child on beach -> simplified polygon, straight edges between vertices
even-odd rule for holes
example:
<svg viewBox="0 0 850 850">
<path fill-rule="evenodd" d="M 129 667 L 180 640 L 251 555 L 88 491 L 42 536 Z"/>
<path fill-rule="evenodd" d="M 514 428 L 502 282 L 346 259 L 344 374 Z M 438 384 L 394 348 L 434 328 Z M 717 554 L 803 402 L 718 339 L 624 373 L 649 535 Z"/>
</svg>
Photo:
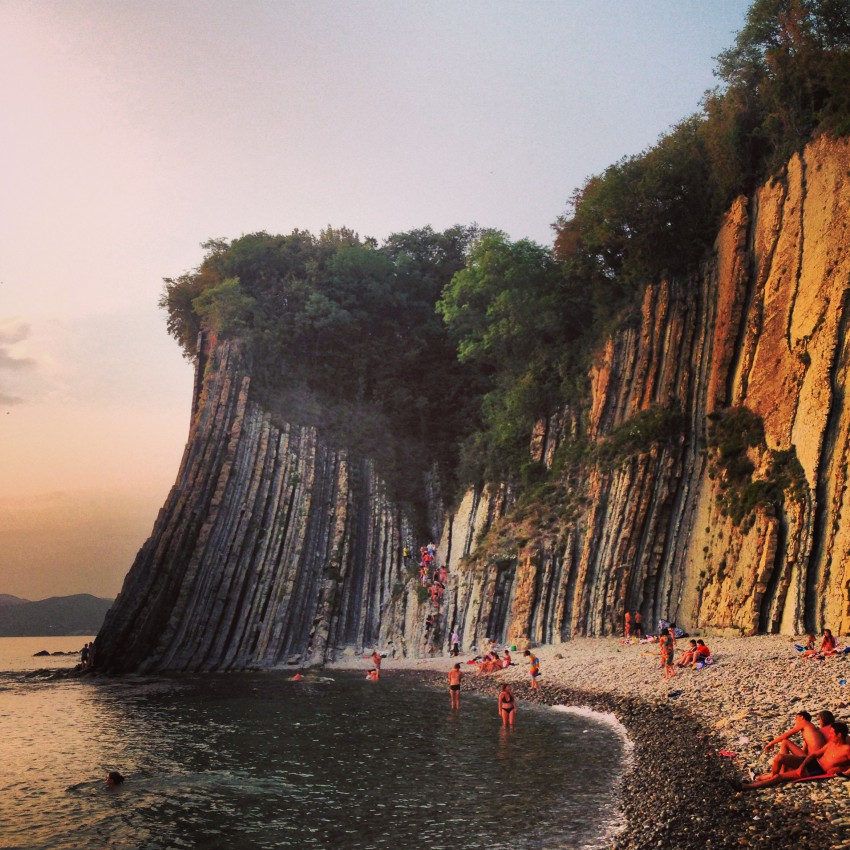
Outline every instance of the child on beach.
<svg viewBox="0 0 850 850">
<path fill-rule="evenodd" d="M 531 678 L 531 689 L 537 689 L 537 679 L 540 674 L 540 663 L 539 658 L 531 653 L 530 650 L 526 649 L 523 654 L 528 660 L 529 666 L 529 671 Z"/>
</svg>

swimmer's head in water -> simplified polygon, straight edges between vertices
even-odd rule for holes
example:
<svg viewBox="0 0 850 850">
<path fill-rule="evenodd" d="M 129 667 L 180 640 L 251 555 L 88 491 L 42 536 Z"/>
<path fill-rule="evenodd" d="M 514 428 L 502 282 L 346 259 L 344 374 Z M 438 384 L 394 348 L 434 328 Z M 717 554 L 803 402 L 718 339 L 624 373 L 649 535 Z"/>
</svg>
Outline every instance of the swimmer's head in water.
<svg viewBox="0 0 850 850">
<path fill-rule="evenodd" d="M 116 787 L 122 784 L 125 778 L 117 771 L 110 771 L 107 775 L 106 784 L 111 787 Z"/>
</svg>

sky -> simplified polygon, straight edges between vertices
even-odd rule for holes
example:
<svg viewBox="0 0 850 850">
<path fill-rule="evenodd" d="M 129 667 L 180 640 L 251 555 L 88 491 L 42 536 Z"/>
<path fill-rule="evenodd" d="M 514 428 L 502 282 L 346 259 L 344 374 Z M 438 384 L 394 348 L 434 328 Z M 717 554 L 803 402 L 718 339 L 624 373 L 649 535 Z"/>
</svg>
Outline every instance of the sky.
<svg viewBox="0 0 850 850">
<path fill-rule="evenodd" d="M 743 25 L 749 0 L 474 0 L 435 2 L 352 0 L 0 0 L 0 591 L 32 600 L 74 593 L 114 597 L 174 481 L 188 434 L 193 372 L 167 331 L 158 303 L 164 280 L 195 268 L 203 258 L 202 242 L 263 230 L 274 233 L 345 226 L 381 240 L 393 233 L 429 225 L 438 230 L 472 222 L 550 246 L 552 224 L 587 177 L 653 144 L 663 132 L 698 109 L 703 92 L 715 85 L 714 60 Z"/>
</svg>

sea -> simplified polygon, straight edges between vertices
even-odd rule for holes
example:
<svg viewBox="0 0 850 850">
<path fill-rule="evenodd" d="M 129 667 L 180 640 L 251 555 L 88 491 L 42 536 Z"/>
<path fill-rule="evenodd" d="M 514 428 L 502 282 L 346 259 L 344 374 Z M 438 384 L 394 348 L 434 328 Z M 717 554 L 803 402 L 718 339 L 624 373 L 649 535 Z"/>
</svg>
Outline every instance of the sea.
<svg viewBox="0 0 850 850">
<path fill-rule="evenodd" d="M 619 784 L 628 759 L 628 743 L 619 728 L 602 717 L 519 702 L 515 728 L 502 728 L 494 698 L 462 691 L 460 710 L 451 711 L 448 690 L 423 684 L 386 660 L 379 683 L 368 681 L 363 672 L 310 673 L 302 682 L 289 681 L 290 671 L 192 675 L 53 678 L 57 669 L 74 667 L 77 656 L 32 657 L 39 650 L 76 652 L 90 637 L 0 638 L 0 848 L 67 850 L 114 848 L 250 850 L 257 848 L 423 848 L 589 850 L 606 847 L 619 826 Z M 106 787 L 105 776 L 116 769 L 127 778 L 115 791 Z"/>
</svg>

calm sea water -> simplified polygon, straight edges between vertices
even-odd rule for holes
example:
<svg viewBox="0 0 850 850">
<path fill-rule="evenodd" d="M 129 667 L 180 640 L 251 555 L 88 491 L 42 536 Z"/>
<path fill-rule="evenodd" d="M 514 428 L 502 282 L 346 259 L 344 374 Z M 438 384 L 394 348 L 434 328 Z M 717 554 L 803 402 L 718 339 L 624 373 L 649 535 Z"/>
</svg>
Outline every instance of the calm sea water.
<svg viewBox="0 0 850 850">
<path fill-rule="evenodd" d="M 31 659 L 37 649 L 78 649 L 85 638 L 0 639 L 0 672 L 0 706 L 0 848 L 235 848 L 548 848 L 597 848 L 605 846 L 617 812 L 616 786 L 626 745 L 613 728 L 597 720 L 520 703 L 516 728 L 502 729 L 493 699 L 463 692 L 460 712 L 450 712 L 448 693 L 415 684 L 411 678 L 388 667 L 380 683 L 370 683 L 358 674 L 336 672 L 294 684 L 278 672 L 180 677 L 126 677 L 109 681 L 51 680 L 25 672 L 40 667 L 73 666 L 74 659 Z M 110 769 L 119 769 L 128 779 L 119 790 L 109 791 L 102 780 Z"/>
</svg>

